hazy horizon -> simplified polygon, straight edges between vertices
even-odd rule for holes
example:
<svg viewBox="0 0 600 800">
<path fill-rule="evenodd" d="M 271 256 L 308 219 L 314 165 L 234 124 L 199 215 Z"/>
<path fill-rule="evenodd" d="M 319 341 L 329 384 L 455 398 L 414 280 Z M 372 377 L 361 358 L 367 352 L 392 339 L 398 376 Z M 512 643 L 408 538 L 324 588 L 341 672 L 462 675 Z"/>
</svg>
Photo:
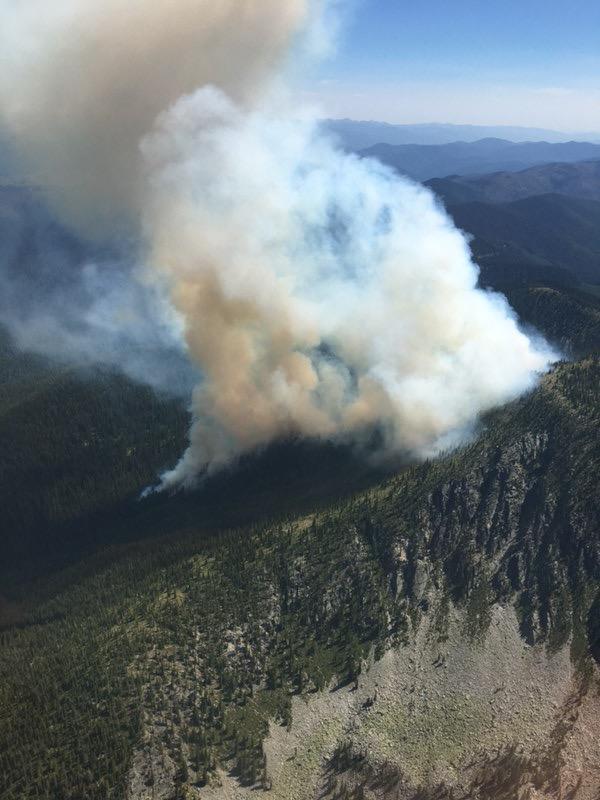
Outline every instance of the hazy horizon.
<svg viewBox="0 0 600 800">
<path fill-rule="evenodd" d="M 422 118 L 413 120 L 397 122 L 389 119 L 378 117 L 367 117 L 349 116 L 341 114 L 332 114 L 323 118 L 327 120 L 340 121 L 347 121 L 358 123 L 387 125 L 395 127 L 406 127 L 475 128 L 483 128 L 530 131 L 535 131 L 559 134 L 563 136 L 572 136 L 592 135 L 600 137 L 600 129 L 568 129 L 534 125 L 518 124 L 513 124 L 505 122 L 491 123 L 484 123 L 469 121 L 452 122 L 440 119 L 426 119 Z"/>
<path fill-rule="evenodd" d="M 523 126 L 581 133 L 600 130 L 600 91 L 593 78 L 600 68 L 596 34 L 600 25 L 600 8 L 589 0 L 568 4 L 563 0 L 549 4 L 534 0 L 524 5 L 514 0 L 496 6 L 461 0 L 451 5 L 435 0 L 425 6 L 401 4 L 383 0 L 356 0 L 341 3 L 346 12 L 329 59 L 301 80 L 304 99 L 319 106 L 327 117 L 385 121 L 394 124 L 420 124 L 422 120 L 441 119 L 450 124 Z"/>
</svg>

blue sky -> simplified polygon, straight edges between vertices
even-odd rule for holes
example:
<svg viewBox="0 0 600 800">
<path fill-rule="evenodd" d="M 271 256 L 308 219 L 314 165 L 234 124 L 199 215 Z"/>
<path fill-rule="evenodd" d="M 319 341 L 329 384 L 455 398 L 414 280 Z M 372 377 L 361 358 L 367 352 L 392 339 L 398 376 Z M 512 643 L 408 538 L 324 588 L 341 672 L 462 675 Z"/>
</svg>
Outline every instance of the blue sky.
<svg viewBox="0 0 600 800">
<path fill-rule="evenodd" d="M 427 0 L 356 0 L 344 15 L 336 54 L 322 64 L 307 86 L 307 96 L 320 102 L 328 114 L 402 122 L 438 121 L 545 126 L 566 130 L 600 130 L 600 1 L 585 0 Z"/>
</svg>

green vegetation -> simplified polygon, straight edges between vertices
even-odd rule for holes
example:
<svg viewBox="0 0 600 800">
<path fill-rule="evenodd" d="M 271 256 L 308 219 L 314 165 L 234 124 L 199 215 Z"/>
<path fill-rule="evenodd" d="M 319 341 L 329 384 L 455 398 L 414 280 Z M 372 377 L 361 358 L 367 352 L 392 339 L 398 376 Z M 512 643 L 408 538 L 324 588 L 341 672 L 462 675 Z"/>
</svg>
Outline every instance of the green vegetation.
<svg viewBox="0 0 600 800">
<path fill-rule="evenodd" d="M 600 278 L 599 265 L 600 245 L 600 201 L 554 194 L 546 194 L 506 203 L 495 204 L 472 202 L 452 206 L 450 210 L 453 218 L 458 226 L 476 236 L 479 241 L 493 244 L 510 243 L 529 253 L 569 270 L 576 279 L 598 284 Z"/>
<path fill-rule="evenodd" d="M 545 334 L 551 342 L 570 357 L 579 357 L 589 355 L 600 350 L 600 297 L 592 292 L 573 287 L 540 286 L 507 287 L 506 294 L 512 306 L 520 316 Z"/>
<path fill-rule="evenodd" d="M 108 374 L 93 376 L 46 365 L 39 359 L 14 354 L 6 335 L 0 338 L 0 501 L 3 512 L 3 536 L 0 545 L 0 563 L 43 551 L 45 556 L 62 539 L 76 538 L 81 541 L 95 533 L 94 516 L 109 511 L 115 516 L 116 508 L 155 480 L 159 470 L 174 463 L 184 447 L 189 419 L 180 402 L 157 397 L 149 388 L 136 385 L 121 377 Z"/>
<path fill-rule="evenodd" d="M 574 657 L 585 667 L 587 644 L 597 643 L 600 528 L 596 481 L 600 460 L 598 436 L 600 365 L 593 359 L 559 366 L 534 393 L 486 418 L 476 442 L 442 459 L 408 469 L 357 495 L 331 503 L 327 509 L 304 517 L 225 530 L 199 516 L 192 525 L 189 504 L 183 525 L 176 498 L 149 506 L 156 525 L 169 527 L 171 536 L 115 545 L 33 583 L 4 583 L 13 617 L 0 634 L 0 796 L 9 800 L 122 798 L 134 751 L 139 780 L 151 785 L 155 769 L 171 776 L 174 786 L 212 782 L 218 767 L 232 771 L 243 784 L 270 786 L 262 746 L 269 720 L 289 725 L 291 696 L 354 681 L 368 652 L 380 656 L 387 646 L 400 645 L 427 606 L 429 589 L 467 610 L 471 636 L 481 636 L 492 601 L 516 603 L 524 636 L 556 649 L 573 633 Z M 139 517 L 125 518 L 139 526 L 145 503 L 140 504 Z"/>
</svg>

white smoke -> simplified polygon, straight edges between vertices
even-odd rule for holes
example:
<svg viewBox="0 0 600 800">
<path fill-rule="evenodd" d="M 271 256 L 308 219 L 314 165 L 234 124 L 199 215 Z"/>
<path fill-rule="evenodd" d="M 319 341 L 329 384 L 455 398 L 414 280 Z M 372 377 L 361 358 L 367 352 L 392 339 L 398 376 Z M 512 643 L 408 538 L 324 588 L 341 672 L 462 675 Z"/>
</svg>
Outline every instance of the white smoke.
<svg viewBox="0 0 600 800">
<path fill-rule="evenodd" d="M 43 9 L 45 36 L 34 35 L 1 86 L 6 118 L 26 133 L 27 150 L 46 173 L 70 176 L 63 207 L 77 206 L 77 215 L 103 217 L 115 206 L 139 218 L 150 269 L 169 285 L 171 302 L 184 322 L 186 343 L 203 376 L 193 395 L 194 420 L 188 449 L 175 469 L 163 477 L 163 486 L 191 485 L 202 472 L 217 468 L 242 453 L 289 434 L 358 440 L 377 427 L 385 451 L 425 456 L 457 443 L 469 432 L 478 414 L 529 389 L 553 356 L 521 332 L 503 298 L 476 289 L 477 275 L 465 240 L 427 190 L 399 178 L 379 164 L 339 152 L 291 105 L 281 87 L 283 56 L 297 46 L 298 35 L 318 17 L 308 0 L 229 0 L 217 4 L 203 0 L 58 3 L 43 7 L 37 0 L 24 0 L 23 7 Z M 62 83 L 67 107 L 54 108 L 58 82 Z M 29 131 L 33 124 L 45 125 L 43 134 Z M 13 12 L 21 28 L 26 17 Z M 135 23 L 133 39 L 125 32 Z"/>
</svg>

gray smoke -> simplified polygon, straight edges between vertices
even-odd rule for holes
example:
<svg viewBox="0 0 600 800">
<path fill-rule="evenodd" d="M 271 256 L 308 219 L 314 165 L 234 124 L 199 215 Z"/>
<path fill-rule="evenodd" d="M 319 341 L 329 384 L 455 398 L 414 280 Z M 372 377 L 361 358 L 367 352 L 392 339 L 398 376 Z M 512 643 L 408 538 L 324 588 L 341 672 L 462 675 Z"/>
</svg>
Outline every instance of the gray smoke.
<svg viewBox="0 0 600 800">
<path fill-rule="evenodd" d="M 4 118 L 19 138 L 33 168 L 62 189 L 58 203 L 62 213 L 85 229 L 100 229 L 117 209 L 144 244 L 147 280 L 172 308 L 173 318 L 181 320 L 187 351 L 203 375 L 193 394 L 194 419 L 189 448 L 173 471 L 164 476 L 162 486 L 187 485 L 240 454 L 284 436 L 300 435 L 358 441 L 372 428 L 380 430 L 383 451 L 425 456 L 461 442 L 470 432 L 478 414 L 529 389 L 553 355 L 522 332 L 502 297 L 477 290 L 477 273 L 466 242 L 428 191 L 400 178 L 377 163 L 341 153 L 289 99 L 284 81 L 295 61 L 322 38 L 322 16 L 331 6 L 302 0 L 179 0 L 83 2 L 25 0 L 6 11 L 12 24 L 0 36 L 10 66 L 0 77 L 0 97 Z"/>
<path fill-rule="evenodd" d="M 100 248 L 92 245 L 56 221 L 47 208 L 39 191 L 6 182 L 0 189 L 0 324 L 11 333 L 16 345 L 72 367 L 88 368 L 97 365 L 119 370 L 139 382 L 148 383 L 160 392 L 188 399 L 199 374 L 188 359 L 180 321 L 169 302 L 166 288 L 137 279 L 146 272 L 135 264 L 135 254 L 123 247 Z"/>
</svg>

